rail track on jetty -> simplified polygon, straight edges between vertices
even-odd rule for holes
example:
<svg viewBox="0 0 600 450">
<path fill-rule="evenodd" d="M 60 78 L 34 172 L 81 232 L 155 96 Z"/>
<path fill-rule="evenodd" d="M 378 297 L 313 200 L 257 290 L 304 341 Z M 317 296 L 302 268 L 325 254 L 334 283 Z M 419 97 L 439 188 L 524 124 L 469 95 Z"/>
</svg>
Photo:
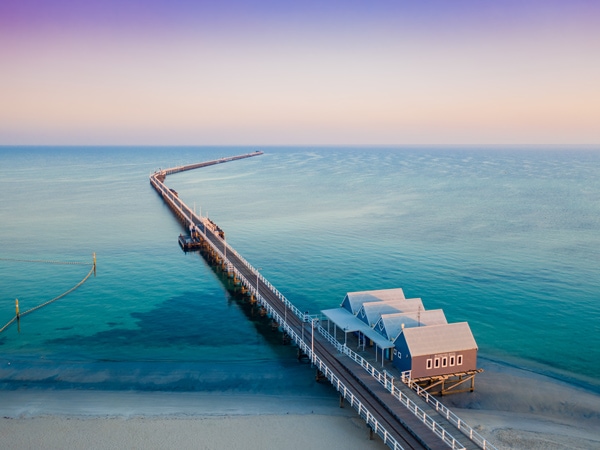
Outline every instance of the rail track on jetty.
<svg viewBox="0 0 600 450">
<path fill-rule="evenodd" d="M 211 220 L 195 213 L 181 200 L 176 192 L 165 185 L 167 175 L 256 156 L 264 154 L 258 151 L 250 153 L 156 171 L 150 175 L 150 183 L 189 232 L 189 238 L 180 234 L 179 243 L 185 249 L 199 249 L 206 260 L 213 265 L 217 265 L 245 289 L 279 328 L 298 348 L 299 355 L 305 356 L 317 370 L 317 379 L 326 378 L 340 394 L 340 407 L 345 402 L 350 404 L 365 421 L 372 433 L 377 434 L 387 446 L 393 449 L 494 449 L 493 445 L 479 435 L 469 426 L 458 420 L 458 426 L 452 430 L 460 434 L 461 442 L 446 429 L 457 425 L 446 420 L 443 415 L 450 417 L 449 413 L 440 414 L 431 408 L 402 383 L 398 387 L 386 373 L 381 373 L 360 356 L 338 341 L 320 324 L 318 316 L 303 313 L 286 298 L 249 263 L 226 242 L 223 231 Z"/>
</svg>

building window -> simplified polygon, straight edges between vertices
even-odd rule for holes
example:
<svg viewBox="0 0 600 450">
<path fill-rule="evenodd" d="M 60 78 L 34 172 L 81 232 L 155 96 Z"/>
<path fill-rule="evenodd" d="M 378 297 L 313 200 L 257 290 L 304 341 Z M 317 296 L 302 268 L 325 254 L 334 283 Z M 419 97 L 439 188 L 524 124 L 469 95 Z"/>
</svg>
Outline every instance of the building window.
<svg viewBox="0 0 600 450">
<path fill-rule="evenodd" d="M 432 359 L 427 359 L 426 367 L 427 369 L 431 369 L 432 367 Z"/>
<path fill-rule="evenodd" d="M 440 360 L 437 356 L 434 361 L 434 366 L 435 368 L 439 368 L 440 366 Z"/>
<path fill-rule="evenodd" d="M 447 367 L 447 357 L 443 357 L 442 360 L 442 367 Z"/>
<path fill-rule="evenodd" d="M 463 361 L 463 355 L 458 355 L 457 358 L 457 365 L 462 365 Z"/>
<path fill-rule="evenodd" d="M 450 356 L 450 366 L 454 366 L 455 364 L 455 356 L 453 355 L 454 356 Z"/>
</svg>

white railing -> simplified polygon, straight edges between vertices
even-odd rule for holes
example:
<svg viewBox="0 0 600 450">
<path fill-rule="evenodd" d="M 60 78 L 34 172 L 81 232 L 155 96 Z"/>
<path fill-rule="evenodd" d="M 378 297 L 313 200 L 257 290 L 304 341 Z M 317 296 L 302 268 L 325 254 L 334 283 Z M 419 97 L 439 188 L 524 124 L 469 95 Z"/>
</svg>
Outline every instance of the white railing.
<svg viewBox="0 0 600 450">
<path fill-rule="evenodd" d="M 401 380 L 411 388 L 416 391 L 419 396 L 434 407 L 437 412 L 444 417 L 473 442 L 481 448 L 485 450 L 496 450 L 494 446 L 448 408 L 415 383 L 410 381 L 410 371 L 403 372 Z M 381 373 L 365 359 L 349 348 L 338 341 L 326 330 L 320 326 L 318 331 L 342 353 L 348 356 L 363 367 L 366 371 L 378 380 L 393 395 L 411 411 L 416 411 L 417 406 L 393 385 L 394 377 L 388 377 L 387 372 Z M 429 427 L 442 428 L 424 413 L 425 412 L 415 414 Z M 442 438 L 442 433 L 450 437 L 449 433 L 439 430 L 431 429 Z M 449 440 L 444 439 L 448 445 L 454 448 L 455 442 L 451 444 Z M 459 445 L 458 440 L 455 445 Z M 429 424 L 433 422 L 431 426 Z"/>
<path fill-rule="evenodd" d="M 384 443 L 394 450 L 403 450 L 403 448 L 388 432 L 377 420 L 370 412 L 354 395 L 329 368 L 320 358 L 308 350 L 311 354 L 311 360 L 322 373 L 327 377 L 330 382 L 350 404 L 358 412 L 359 416 L 363 418 L 367 424 L 375 433 L 381 437 Z"/>
<path fill-rule="evenodd" d="M 288 323 L 260 293 L 257 293 L 248 279 L 236 269 L 235 270 L 237 275 L 248 288 L 255 291 L 258 302 L 266 309 L 268 314 L 273 318 L 298 346 L 309 358 L 312 364 L 316 366 L 328 379 L 340 394 L 356 409 L 358 413 L 366 422 L 382 439 L 384 443 L 394 450 L 403 450 L 403 448 L 377 420 L 369 410 L 356 397 L 319 357 L 315 353 L 311 345 L 304 341 L 303 337 L 294 330 Z M 311 322 L 311 334 L 314 334 L 314 323 L 315 319 L 311 316 L 306 316 L 302 313 L 301 317 L 302 321 L 301 326 L 304 327 L 305 322 Z M 298 314 L 299 309 L 295 308 Z"/>
<path fill-rule="evenodd" d="M 304 353 L 308 355 L 311 361 L 328 379 L 331 383 L 367 423 L 375 433 L 381 437 L 384 443 L 394 450 L 404 450 L 402 446 L 395 440 L 373 415 L 317 355 L 313 350 L 276 310 L 264 298 L 247 278 L 234 267 L 234 272 L 247 287 L 255 292 L 256 297 L 259 302 L 299 347 Z M 258 275 L 265 285 L 280 298 L 292 312 L 303 320 L 302 324 L 304 328 L 305 315 L 281 294 L 248 263 L 240 257 L 241 261 L 253 272 Z M 151 183 L 170 199 L 172 204 L 183 215 L 187 217 L 184 213 L 179 201 L 166 187 L 163 183 L 151 177 Z M 219 256 L 226 260 L 223 252 L 215 246 L 213 242 L 207 239 L 208 243 Z M 314 327 L 314 319 L 308 315 L 311 321 Z M 230 247 L 228 251 L 235 252 Z"/>
<path fill-rule="evenodd" d="M 364 358 L 353 351 L 345 345 L 337 341 L 326 329 L 319 325 L 318 331 L 341 353 L 352 359 L 362 367 L 381 384 L 413 414 L 447 444 L 451 449 L 462 449 L 465 447 L 432 418 L 397 388 L 393 384 L 393 377 L 388 377 L 386 372 L 382 373 L 379 371 Z"/>
<path fill-rule="evenodd" d="M 231 263 L 234 273 L 256 297 L 259 302 L 299 347 L 303 351 L 307 354 L 313 363 L 327 376 L 330 381 L 345 398 L 350 398 L 351 404 L 367 422 L 378 435 L 388 444 L 393 440 L 393 449 L 403 449 L 374 418 L 367 410 L 316 355 L 311 348 L 289 325 L 286 319 L 281 317 L 277 311 L 265 300 L 258 290 L 255 281 L 251 282 Z M 382 374 L 364 358 L 346 346 L 340 343 L 328 332 L 321 325 L 317 325 L 318 332 L 341 353 L 349 357 L 362 367 L 379 382 L 413 414 L 447 444 L 451 449 L 464 449 L 463 445 L 397 388 L 393 385 L 394 377 L 388 377 L 386 371 Z M 225 253 L 234 254 L 253 274 L 257 276 L 270 291 L 295 315 L 303 322 L 307 321 L 306 315 L 295 306 L 234 249 L 223 240 L 223 249 L 218 248 L 211 240 L 205 239 L 214 250 L 225 262 L 230 262 Z M 423 394 L 417 390 L 419 395 L 431 404 L 466 436 L 472 441 L 483 449 L 496 449 L 492 445 L 446 407 L 427 393 Z M 156 173 L 149 177 L 152 185 L 166 195 L 176 209 L 194 225 L 199 222 L 205 225 L 205 218 L 196 214 L 161 182 L 156 178 Z M 178 170 L 169 169 L 161 173 L 173 173 L 181 170 L 181 168 L 174 168 Z M 308 315 L 311 322 L 317 317 Z M 204 226 L 204 232 L 206 232 L 208 227 Z M 363 408 L 367 415 L 362 414 Z"/>
<path fill-rule="evenodd" d="M 411 371 L 406 371 L 401 373 L 401 381 L 413 390 L 439 413 L 455 426 L 466 436 L 483 449 L 496 450 L 492 444 L 480 435 L 470 426 L 428 392 L 411 379 Z"/>
</svg>

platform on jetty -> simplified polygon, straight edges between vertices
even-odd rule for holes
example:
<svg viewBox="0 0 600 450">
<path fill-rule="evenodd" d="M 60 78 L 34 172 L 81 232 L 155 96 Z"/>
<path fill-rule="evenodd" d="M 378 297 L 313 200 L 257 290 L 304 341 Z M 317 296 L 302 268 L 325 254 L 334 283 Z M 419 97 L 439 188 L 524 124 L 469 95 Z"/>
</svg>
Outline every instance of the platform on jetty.
<svg viewBox="0 0 600 450">
<path fill-rule="evenodd" d="M 494 446 L 448 409 L 427 394 L 415 393 L 408 385 L 410 380 L 396 379 L 383 370 L 378 370 L 366 359 L 335 339 L 320 322 L 320 317 L 302 312 L 286 298 L 266 279 L 225 241 L 223 231 L 215 223 L 193 211 L 164 184 L 167 175 L 260 155 L 262 151 L 161 170 L 150 175 L 150 183 L 189 232 L 189 237 L 181 236 L 179 241 L 181 246 L 197 245 L 205 259 L 212 264 L 222 267 L 261 307 L 288 339 L 298 346 L 299 357 L 304 355 L 317 370 L 317 380 L 327 378 L 340 394 L 340 407 L 345 402 L 349 403 L 365 421 L 372 433 L 377 434 L 391 449 L 478 449 L 494 449 Z"/>
<path fill-rule="evenodd" d="M 180 234 L 178 240 L 179 244 L 184 251 L 188 251 L 199 250 L 202 248 L 202 242 L 200 239 L 196 239 L 192 237 L 185 236 L 182 234 Z"/>
</svg>

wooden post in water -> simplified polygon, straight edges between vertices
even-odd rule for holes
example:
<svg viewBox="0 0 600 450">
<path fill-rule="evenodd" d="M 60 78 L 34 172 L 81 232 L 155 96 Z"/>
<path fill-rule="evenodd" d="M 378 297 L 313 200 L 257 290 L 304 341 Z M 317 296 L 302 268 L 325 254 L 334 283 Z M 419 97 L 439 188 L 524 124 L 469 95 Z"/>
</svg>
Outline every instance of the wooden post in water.
<svg viewBox="0 0 600 450">
<path fill-rule="evenodd" d="M 15 299 L 16 307 L 16 314 L 18 329 L 18 333 L 20 333 L 20 317 L 19 304 L 18 299 Z"/>
</svg>

